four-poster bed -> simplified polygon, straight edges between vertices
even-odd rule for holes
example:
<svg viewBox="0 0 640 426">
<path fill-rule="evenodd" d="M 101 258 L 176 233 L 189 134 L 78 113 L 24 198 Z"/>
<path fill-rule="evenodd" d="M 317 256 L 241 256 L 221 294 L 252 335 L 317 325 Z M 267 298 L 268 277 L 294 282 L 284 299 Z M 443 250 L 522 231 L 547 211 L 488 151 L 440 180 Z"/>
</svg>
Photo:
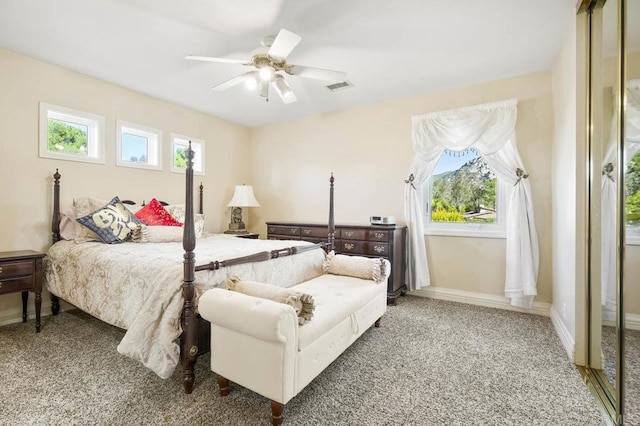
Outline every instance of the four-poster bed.
<svg viewBox="0 0 640 426">
<path fill-rule="evenodd" d="M 296 242 L 297 246 L 291 247 L 291 242 L 240 239 L 231 236 L 217 235 L 196 240 L 194 220 L 193 151 L 189 148 L 187 152 L 185 215 L 181 249 L 178 243 L 142 244 L 135 243 L 107 244 L 94 242 L 78 244 L 62 239 L 60 231 L 60 173 L 56 170 L 54 176 L 54 194 L 52 224 L 53 244 L 48 254 L 46 271 L 47 284 L 52 295 L 52 312 L 55 316 L 59 311 L 59 297 L 66 301 L 108 323 L 127 330 L 118 351 L 142 362 L 163 378 L 169 377 L 178 362 L 182 365 L 184 392 L 191 393 L 195 381 L 194 370 L 198 356 L 209 351 L 210 325 L 197 313 L 197 298 L 205 289 L 217 286 L 230 274 L 238 274 L 285 287 L 307 280 L 321 274 L 325 248 L 330 248 L 334 233 L 333 224 L 333 175 L 330 179 L 328 243 L 315 244 Z M 199 259 L 220 259 L 196 265 L 196 244 Z M 176 260 L 179 251 L 183 252 L 182 268 Z M 199 212 L 203 210 L 201 184 L 199 196 Z M 111 272 L 106 265 L 118 265 L 119 271 Z M 97 285 L 92 280 L 98 280 L 101 286 Z M 141 343 L 143 337 L 150 339 Z"/>
</svg>

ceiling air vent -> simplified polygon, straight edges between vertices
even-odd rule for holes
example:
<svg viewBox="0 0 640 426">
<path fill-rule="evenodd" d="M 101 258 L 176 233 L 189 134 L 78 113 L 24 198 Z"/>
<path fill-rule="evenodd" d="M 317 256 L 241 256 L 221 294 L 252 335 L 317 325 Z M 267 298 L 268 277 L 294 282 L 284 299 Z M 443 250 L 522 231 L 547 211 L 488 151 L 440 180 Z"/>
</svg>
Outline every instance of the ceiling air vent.
<svg viewBox="0 0 640 426">
<path fill-rule="evenodd" d="M 344 81 L 332 84 L 326 86 L 329 90 L 334 91 L 342 90 L 348 88 L 353 87 L 353 84 L 346 80 Z"/>
</svg>

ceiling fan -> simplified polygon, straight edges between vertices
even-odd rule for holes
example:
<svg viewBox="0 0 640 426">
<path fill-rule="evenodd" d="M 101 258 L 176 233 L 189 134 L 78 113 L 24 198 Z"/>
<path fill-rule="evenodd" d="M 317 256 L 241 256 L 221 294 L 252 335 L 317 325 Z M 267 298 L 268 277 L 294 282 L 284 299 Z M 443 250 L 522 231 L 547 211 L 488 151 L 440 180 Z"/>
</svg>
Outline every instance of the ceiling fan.
<svg viewBox="0 0 640 426">
<path fill-rule="evenodd" d="M 202 56 L 187 56 L 186 59 L 200 61 L 233 64 L 241 64 L 255 69 L 227 80 L 213 87 L 213 90 L 222 91 L 244 82 L 251 89 L 259 87 L 259 94 L 268 101 L 269 91 L 269 85 L 273 87 L 285 104 L 295 102 L 297 98 L 284 78 L 284 74 L 336 82 L 345 80 L 347 75 L 343 72 L 306 66 L 289 64 L 286 59 L 293 50 L 301 41 L 301 36 L 285 29 L 281 29 L 276 36 L 265 36 L 261 42 L 262 46 L 253 51 L 249 61 L 235 59 L 210 57 Z"/>
</svg>

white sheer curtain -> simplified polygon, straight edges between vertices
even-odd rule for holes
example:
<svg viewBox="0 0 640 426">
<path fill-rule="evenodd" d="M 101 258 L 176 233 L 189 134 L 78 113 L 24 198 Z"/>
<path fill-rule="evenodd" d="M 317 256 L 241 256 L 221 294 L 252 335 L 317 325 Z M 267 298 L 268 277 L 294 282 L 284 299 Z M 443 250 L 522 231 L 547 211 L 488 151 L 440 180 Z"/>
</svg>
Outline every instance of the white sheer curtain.
<svg viewBox="0 0 640 426">
<path fill-rule="evenodd" d="M 616 218 L 617 188 L 616 181 L 617 147 L 616 142 L 617 128 L 615 115 L 612 119 L 611 130 L 608 147 L 606 151 L 602 165 L 601 224 L 602 263 L 601 268 L 601 302 L 603 306 L 603 319 L 607 321 L 615 321 L 616 309 L 616 267 L 617 251 Z M 625 126 L 624 155 L 625 161 L 629 162 L 640 150 L 640 80 L 628 80 L 627 85 L 627 106 L 625 110 Z"/>
<path fill-rule="evenodd" d="M 539 263 L 538 242 L 534 220 L 530 185 L 516 146 L 515 126 L 517 118 L 517 100 L 499 102 L 427 114 L 412 117 L 415 156 L 405 188 L 405 215 L 409 230 L 408 265 L 408 282 L 410 291 L 430 285 L 429 274 L 424 237 L 423 221 L 424 215 L 420 201 L 420 191 L 423 183 L 430 177 L 444 149 L 458 152 L 473 147 L 487 162 L 499 179 L 507 183 L 510 188 L 507 222 L 507 248 L 505 294 L 515 306 L 530 308 L 537 293 L 537 278 Z"/>
</svg>

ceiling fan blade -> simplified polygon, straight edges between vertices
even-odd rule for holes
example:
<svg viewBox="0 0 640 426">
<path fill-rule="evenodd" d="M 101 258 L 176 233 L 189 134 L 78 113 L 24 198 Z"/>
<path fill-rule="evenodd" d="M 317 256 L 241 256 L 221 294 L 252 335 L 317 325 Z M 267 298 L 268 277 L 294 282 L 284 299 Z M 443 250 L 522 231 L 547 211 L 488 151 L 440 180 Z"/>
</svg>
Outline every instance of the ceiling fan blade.
<svg viewBox="0 0 640 426">
<path fill-rule="evenodd" d="M 335 82 L 342 81 L 346 80 L 346 73 L 344 72 L 331 70 L 312 67 L 295 65 L 291 65 L 289 68 L 288 73 L 292 75 Z"/>
<path fill-rule="evenodd" d="M 272 84 L 278 94 L 282 100 L 285 104 L 289 104 L 297 101 L 297 98 L 293 92 L 288 84 L 282 76 L 277 75 Z"/>
<path fill-rule="evenodd" d="M 227 58 L 220 58 L 201 56 L 196 56 L 190 55 L 185 57 L 185 59 L 198 61 L 213 62 L 217 63 L 240 64 L 244 65 L 248 64 L 246 60 L 235 59 Z"/>
<path fill-rule="evenodd" d="M 260 95 L 260 96 L 268 99 L 268 93 L 269 85 L 269 81 L 267 81 L 261 80 Z"/>
<path fill-rule="evenodd" d="M 218 91 L 222 91 L 242 83 L 246 81 L 247 79 L 256 77 L 257 73 L 256 71 L 252 71 L 237 76 L 227 80 L 213 87 L 212 89 Z"/>
<path fill-rule="evenodd" d="M 285 59 L 298 44 L 301 40 L 300 36 L 292 32 L 282 28 L 274 40 L 268 52 L 269 55 L 275 57 Z"/>
</svg>

